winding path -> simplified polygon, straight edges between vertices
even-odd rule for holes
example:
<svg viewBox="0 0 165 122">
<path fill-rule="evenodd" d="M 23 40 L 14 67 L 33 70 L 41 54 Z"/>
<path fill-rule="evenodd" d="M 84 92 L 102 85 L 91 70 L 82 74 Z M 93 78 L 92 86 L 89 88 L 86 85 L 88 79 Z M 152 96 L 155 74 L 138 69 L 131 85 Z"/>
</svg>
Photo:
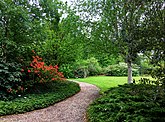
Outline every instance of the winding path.
<svg viewBox="0 0 165 122">
<path fill-rule="evenodd" d="M 25 113 L 24 114 L 12 115 L 0 117 L 0 122 L 86 122 L 86 115 L 85 117 L 87 107 L 88 107 L 91 102 L 98 97 L 99 97 L 99 90 L 96 86 L 86 83 L 78 82 L 81 88 L 81 91 L 75 95 L 61 102 L 57 103 L 52 106 L 46 108 Z"/>
</svg>

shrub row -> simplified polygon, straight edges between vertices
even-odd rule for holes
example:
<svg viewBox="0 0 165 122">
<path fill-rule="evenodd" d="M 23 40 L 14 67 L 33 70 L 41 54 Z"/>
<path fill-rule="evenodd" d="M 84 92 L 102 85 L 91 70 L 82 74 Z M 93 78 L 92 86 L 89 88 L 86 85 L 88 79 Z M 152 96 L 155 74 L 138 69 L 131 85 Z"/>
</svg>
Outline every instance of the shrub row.
<svg viewBox="0 0 165 122">
<path fill-rule="evenodd" d="M 64 76 L 68 78 L 83 78 L 89 76 L 93 76 L 98 75 L 102 73 L 102 69 L 99 64 L 97 59 L 96 59 L 93 57 L 89 58 L 91 59 L 77 61 L 76 63 L 72 64 L 67 64 L 63 65 L 60 67 L 60 71 L 63 72 Z"/>
<path fill-rule="evenodd" d="M 164 89 L 155 85 L 141 84 L 140 85 L 130 84 L 131 85 L 126 84 L 115 88 L 112 88 L 106 92 L 105 93 L 102 97 L 96 100 L 88 109 L 88 113 L 89 121 L 92 122 L 125 122 L 123 121 L 132 122 L 152 122 L 156 121 L 163 122 L 165 121 L 165 94 Z"/>
<path fill-rule="evenodd" d="M 0 100 L 0 116 L 5 115 L 13 114 L 22 113 L 33 110 L 42 108 L 47 107 L 68 97 L 73 95 L 79 91 L 80 89 L 79 85 L 76 83 L 68 81 L 52 81 L 54 82 L 46 83 L 42 83 L 38 84 L 35 86 L 33 86 L 33 89 L 22 95 L 18 95 L 18 97 L 12 100 L 8 101 L 4 101 Z"/>
<path fill-rule="evenodd" d="M 127 76 L 127 64 L 125 63 L 121 63 L 113 65 L 110 65 L 104 68 L 103 68 L 99 65 L 98 60 L 93 57 L 91 58 L 86 60 L 82 60 L 77 62 L 74 64 L 65 64 L 61 66 L 60 67 L 60 71 L 63 72 L 65 77 L 70 78 L 83 78 L 89 76 L 103 75 L 112 76 Z M 132 70 L 133 76 L 138 76 L 139 74 L 139 68 L 135 65 L 134 64 Z"/>
<path fill-rule="evenodd" d="M 122 62 L 120 63 L 115 65 L 111 65 L 109 66 L 104 69 L 105 75 L 110 76 L 127 76 L 128 68 L 127 69 L 127 64 Z M 132 75 L 134 76 L 138 76 L 139 74 L 139 68 L 134 64 L 132 67 Z"/>
</svg>

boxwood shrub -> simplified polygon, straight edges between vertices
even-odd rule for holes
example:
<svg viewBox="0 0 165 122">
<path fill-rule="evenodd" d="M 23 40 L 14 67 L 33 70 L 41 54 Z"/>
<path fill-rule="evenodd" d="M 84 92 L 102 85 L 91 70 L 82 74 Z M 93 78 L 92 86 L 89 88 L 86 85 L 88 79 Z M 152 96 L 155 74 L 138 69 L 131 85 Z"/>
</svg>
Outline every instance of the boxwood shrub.
<svg viewBox="0 0 165 122">
<path fill-rule="evenodd" d="M 105 94 L 100 98 L 93 102 L 88 109 L 88 118 L 90 122 L 156 122 L 154 121 L 164 122 L 165 120 L 165 94 L 164 89 L 159 86 L 154 85 L 142 84 L 137 85 L 135 84 L 129 84 L 131 85 L 126 84 L 115 88 L 112 88 L 105 92 Z"/>
</svg>

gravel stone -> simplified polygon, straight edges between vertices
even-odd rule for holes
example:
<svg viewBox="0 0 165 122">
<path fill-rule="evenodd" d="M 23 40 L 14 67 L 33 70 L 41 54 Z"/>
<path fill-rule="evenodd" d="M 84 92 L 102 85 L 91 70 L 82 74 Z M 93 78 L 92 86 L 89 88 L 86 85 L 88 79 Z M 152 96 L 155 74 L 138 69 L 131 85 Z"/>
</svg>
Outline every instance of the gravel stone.
<svg viewBox="0 0 165 122">
<path fill-rule="evenodd" d="M 96 86 L 86 83 L 78 82 L 81 88 L 80 92 L 73 96 L 65 100 L 55 104 L 46 108 L 29 112 L 27 112 L 23 114 L 12 115 L 4 116 L 0 117 L 0 122 L 85 122 L 87 121 L 86 116 L 86 110 L 90 103 L 94 100 L 99 97 L 99 90 Z"/>
</svg>

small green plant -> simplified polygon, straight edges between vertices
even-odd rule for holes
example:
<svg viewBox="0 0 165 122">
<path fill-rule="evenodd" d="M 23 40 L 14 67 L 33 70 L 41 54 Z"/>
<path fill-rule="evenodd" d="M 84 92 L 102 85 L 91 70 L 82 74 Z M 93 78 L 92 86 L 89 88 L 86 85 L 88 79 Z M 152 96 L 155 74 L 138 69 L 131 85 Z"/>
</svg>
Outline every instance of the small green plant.
<svg viewBox="0 0 165 122">
<path fill-rule="evenodd" d="M 88 65 L 89 76 L 94 76 L 102 74 L 102 69 L 100 65 L 99 64 L 97 59 L 93 57 L 89 58 L 91 59 L 87 59 L 87 65 L 88 63 L 87 67 Z"/>
</svg>

